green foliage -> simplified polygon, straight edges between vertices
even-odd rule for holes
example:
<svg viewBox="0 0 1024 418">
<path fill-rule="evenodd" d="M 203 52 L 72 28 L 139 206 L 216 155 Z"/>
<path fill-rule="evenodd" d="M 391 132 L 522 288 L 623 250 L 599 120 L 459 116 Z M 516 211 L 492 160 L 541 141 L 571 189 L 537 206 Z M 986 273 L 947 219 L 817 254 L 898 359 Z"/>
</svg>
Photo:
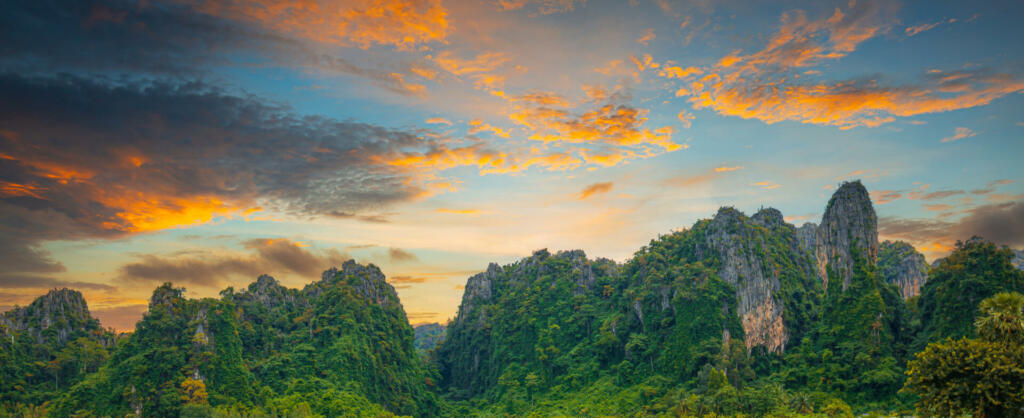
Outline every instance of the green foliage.
<svg viewBox="0 0 1024 418">
<path fill-rule="evenodd" d="M 433 373 L 413 349 L 413 333 L 394 292 L 374 266 L 363 267 L 349 261 L 341 271 L 329 270 L 321 280 L 300 291 L 282 288 L 272 278 L 262 277 L 245 291 L 224 290 L 220 299 L 184 299 L 183 290 L 166 283 L 154 291 L 148 313 L 100 370 L 72 388 L 54 404 L 54 415 L 66 416 L 81 411 L 113 416 L 138 413 L 148 416 L 231 414 L 265 414 L 288 416 L 386 416 L 391 412 L 421 416 L 436 415 L 439 408 L 430 383 Z"/>
<path fill-rule="evenodd" d="M 414 345 L 416 349 L 424 353 L 432 350 L 438 346 L 444 340 L 446 330 L 445 326 L 435 323 L 418 325 L 414 327 Z"/>
<path fill-rule="evenodd" d="M 948 338 L 973 337 L 973 322 L 977 315 L 978 304 L 983 300 L 1000 292 L 1024 292 L 1024 273 L 1013 266 L 1011 262 L 1014 255 L 1011 250 L 977 238 L 963 242 L 957 242 L 956 249 L 935 268 L 922 290 L 919 301 L 920 319 L 923 330 L 917 340 L 917 348 L 921 350 L 927 343 Z"/>
<path fill-rule="evenodd" d="M 810 256 L 800 249 L 794 228 L 770 210 L 748 218 L 734 209 L 724 207 L 715 218 L 651 241 L 624 263 L 587 259 L 581 251 L 552 253 L 542 250 L 509 266 L 493 266 L 470 281 L 458 317 L 446 327 L 411 328 L 396 294 L 376 267 L 348 263 L 301 290 L 284 288 L 267 275 L 240 291 L 225 289 L 217 299 L 186 299 L 183 290 L 166 283 L 154 291 L 147 314 L 131 334 L 118 341 L 86 315 L 58 317 L 55 327 L 42 328 L 35 312 L 51 312 L 43 304 L 5 316 L 0 323 L 0 416 L 186 416 L 207 417 L 320 416 L 632 416 L 849 416 L 879 412 L 907 413 L 914 401 L 923 415 L 1011 416 L 1024 405 L 1024 295 L 998 292 L 1020 290 L 1024 277 L 1009 264 L 1008 251 L 976 239 L 964 243 L 931 274 L 921 296 L 904 301 L 896 287 L 887 283 L 884 260 L 908 248 L 883 248 L 878 266 L 855 250 L 847 288 L 829 265 L 830 287 L 824 292 Z M 780 304 L 788 338 L 784 354 L 746 345 L 738 306 L 753 277 L 736 276 L 735 260 L 761 266 L 774 302 Z M 725 242 L 733 253 L 723 262 L 719 245 Z M 914 357 L 914 347 L 939 339 Z M 46 300 L 63 300 L 71 296 L 60 294 Z"/>
<path fill-rule="evenodd" d="M 806 344 L 786 355 L 784 365 L 775 376 L 791 387 L 833 394 L 855 404 L 868 406 L 873 404 L 894 405 L 900 402 L 894 397 L 904 380 L 897 356 L 899 321 L 893 310 L 898 312 L 902 300 L 892 287 L 884 283 L 877 277 L 874 266 L 855 251 L 853 255 L 854 263 L 849 287 L 843 290 L 839 278 L 834 276 L 825 299 L 821 320 L 809 335 Z"/>
<path fill-rule="evenodd" d="M 1021 340 L 1022 320 L 1024 316 L 1024 295 L 1017 293 L 1001 293 L 980 303 L 982 315 L 976 322 L 980 339 L 965 338 L 932 343 L 909 364 L 908 379 L 904 390 L 920 396 L 917 406 L 921 413 L 947 416 L 965 414 L 972 414 L 976 416 L 1017 416 L 1024 407 L 1024 345 Z"/>
<path fill-rule="evenodd" d="M 14 409 L 41 404 L 59 395 L 97 370 L 104 364 L 116 339 L 113 331 L 100 329 L 99 321 L 89 315 L 85 302 L 79 292 L 61 288 L 39 297 L 28 306 L 15 308 L 2 314 L 0 318 L 0 410 L 7 408 Z"/>
</svg>

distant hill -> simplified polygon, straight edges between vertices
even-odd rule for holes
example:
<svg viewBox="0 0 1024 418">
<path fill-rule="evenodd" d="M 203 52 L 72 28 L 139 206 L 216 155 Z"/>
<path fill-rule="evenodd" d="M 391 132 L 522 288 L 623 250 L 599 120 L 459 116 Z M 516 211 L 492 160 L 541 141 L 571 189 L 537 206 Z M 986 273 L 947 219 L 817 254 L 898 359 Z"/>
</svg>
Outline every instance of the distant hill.
<svg viewBox="0 0 1024 418">
<path fill-rule="evenodd" d="M 441 343 L 445 339 L 446 326 L 436 323 L 430 323 L 428 324 L 422 324 L 414 327 L 414 345 L 418 350 L 429 351 L 433 349 Z"/>
<path fill-rule="evenodd" d="M 265 274 L 241 290 L 224 289 L 218 298 L 189 299 L 184 290 L 168 282 L 153 291 L 146 313 L 133 332 L 119 337 L 100 327 L 79 291 L 57 289 L 0 317 L 0 416 L 493 416 L 698 416 L 702 415 L 791 416 L 816 413 L 842 417 L 854 412 L 914 415 L 913 396 L 901 393 L 908 361 L 929 344 L 949 338 L 973 337 L 979 302 L 999 292 L 1024 291 L 1024 272 L 1018 269 L 1021 254 L 976 237 L 960 242 L 949 256 L 930 267 L 909 243 L 877 241 L 877 219 L 867 189 L 859 181 L 841 185 L 826 205 L 821 221 L 794 227 L 776 209 L 764 208 L 749 216 L 729 206 L 687 228 L 654 238 L 623 263 L 587 256 L 582 250 L 554 251 L 543 249 L 508 265 L 492 264 L 467 280 L 458 313 L 449 324 L 410 325 L 398 296 L 378 267 L 348 261 L 300 289 L 287 288 Z"/>
</svg>

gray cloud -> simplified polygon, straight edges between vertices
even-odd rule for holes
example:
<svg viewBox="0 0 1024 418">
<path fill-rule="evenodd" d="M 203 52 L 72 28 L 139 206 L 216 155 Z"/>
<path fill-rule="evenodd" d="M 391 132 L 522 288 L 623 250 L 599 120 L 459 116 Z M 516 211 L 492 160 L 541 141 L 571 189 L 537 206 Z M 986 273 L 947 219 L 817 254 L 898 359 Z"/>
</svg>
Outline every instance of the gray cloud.
<svg viewBox="0 0 1024 418">
<path fill-rule="evenodd" d="M 10 272 L 56 272 L 64 267 L 39 248 L 41 241 L 118 237 L 144 230 L 146 218 L 130 219 L 124 215 L 156 208 L 172 210 L 196 202 L 241 209 L 262 206 L 310 216 L 346 214 L 367 222 L 385 222 L 384 216 L 359 213 L 413 198 L 422 191 L 405 174 L 373 159 L 406 147 L 436 145 L 414 134 L 355 122 L 295 115 L 288 107 L 245 95 L 233 95 L 201 83 L 135 82 L 120 83 L 69 76 L 30 78 L 0 73 L 0 157 L 0 182 L 7 186 L 0 195 L 0 260 Z"/>
<path fill-rule="evenodd" d="M 296 274 L 304 277 L 315 278 L 324 270 L 332 266 L 340 265 L 351 258 L 335 249 L 310 250 L 300 246 L 295 242 L 285 239 L 257 239 L 243 242 L 243 246 L 253 253 L 236 253 L 224 255 L 191 255 L 166 257 L 148 254 L 140 255 L 138 261 L 124 265 L 119 268 L 119 278 L 125 282 L 148 283 L 158 283 L 168 281 L 178 284 L 193 285 L 210 288 L 220 288 L 233 277 L 242 276 L 254 278 L 261 274 Z"/>
<path fill-rule="evenodd" d="M 40 277 L 27 275 L 13 274 L 4 274 L 0 276 L 0 287 L 5 288 L 18 288 L 39 289 L 66 288 L 111 291 L 116 289 L 112 286 L 104 284 L 78 281 L 70 281 L 57 279 L 49 277 Z"/>
<path fill-rule="evenodd" d="M 209 67 L 235 64 L 250 65 L 253 61 L 266 64 L 307 67 L 330 74 L 342 74 L 363 78 L 384 89 L 406 96 L 424 95 L 422 87 L 405 81 L 403 74 L 409 74 L 409 64 L 396 68 L 367 68 L 340 57 L 322 53 L 308 42 L 301 42 L 247 22 L 222 18 L 199 12 L 185 2 L 155 0 L 146 2 L 126 0 L 13 0 L 5 3 L 4 13 L 0 14 L 0 26 L 6 29 L 0 33 L 0 67 L 9 71 L 32 72 L 37 74 L 82 73 L 100 74 L 115 72 L 122 77 L 149 75 L 179 77 L 212 77 Z M 231 62 L 239 57 L 245 57 L 243 62 Z"/>
<path fill-rule="evenodd" d="M 391 261 L 398 263 L 418 261 L 416 255 L 408 251 L 398 248 L 392 247 L 388 249 L 388 256 Z"/>
<path fill-rule="evenodd" d="M 1018 248 L 1024 246 L 1024 201 L 1012 202 L 980 206 L 969 210 L 965 216 L 955 221 L 924 219 L 882 218 L 879 222 L 879 235 L 897 238 L 917 243 L 944 241 L 948 243 L 958 240 L 965 240 L 976 235 L 1000 244 Z"/>
</svg>

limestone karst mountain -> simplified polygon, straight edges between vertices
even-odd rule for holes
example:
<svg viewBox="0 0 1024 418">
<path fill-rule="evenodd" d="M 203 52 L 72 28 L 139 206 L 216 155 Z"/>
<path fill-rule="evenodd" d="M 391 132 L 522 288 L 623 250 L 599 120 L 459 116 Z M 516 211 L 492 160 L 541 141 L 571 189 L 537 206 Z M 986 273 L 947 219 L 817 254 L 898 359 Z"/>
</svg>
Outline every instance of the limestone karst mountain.
<svg viewBox="0 0 1024 418">
<path fill-rule="evenodd" d="M 856 411 L 909 411 L 908 400 L 899 396 L 907 360 L 935 339 L 970 335 L 978 302 L 998 292 L 1024 290 L 1024 274 L 1011 264 L 1015 253 L 978 238 L 966 240 L 936 268 L 926 266 L 921 255 L 905 242 L 874 242 L 876 217 L 864 186 L 857 182 L 841 185 L 827 206 L 821 224 L 790 225 L 777 209 L 764 208 L 749 216 L 729 206 L 687 228 L 654 238 L 623 263 L 588 256 L 581 250 L 551 252 L 545 249 L 505 266 L 493 263 L 467 280 L 457 316 L 448 324 L 410 326 L 398 295 L 378 267 L 348 261 L 300 289 L 288 288 L 266 274 L 242 289 L 226 288 L 216 298 L 188 299 L 184 290 L 167 283 L 153 291 L 148 312 L 133 332 L 116 344 L 89 315 L 81 293 L 57 289 L 28 306 L 4 314 L 0 324 L 6 338 L 0 342 L 0 405 L 46 405 L 49 415 L 68 416 L 84 411 L 99 415 L 208 416 L 242 410 L 271 416 L 508 415 L 634 415 L 642 411 L 667 415 L 728 409 L 753 415 L 790 414 L 794 398 L 802 410 L 820 411 L 828 405 L 853 405 Z M 914 305 L 904 299 L 919 294 Z"/>
<path fill-rule="evenodd" d="M 524 368 L 543 367 L 545 362 L 568 362 L 560 368 L 552 368 L 545 378 L 561 381 L 574 362 L 559 355 L 581 349 L 604 351 L 600 364 L 616 364 L 624 360 L 639 368 L 676 370 L 684 376 L 698 371 L 691 362 L 703 355 L 730 357 L 735 341 L 743 351 L 758 349 L 768 353 L 781 353 L 802 340 L 818 321 L 830 276 L 842 290 L 850 286 L 857 259 L 873 266 L 878 252 L 876 217 L 868 193 L 860 181 L 842 184 L 827 205 L 821 225 L 807 224 L 799 228 L 785 222 L 780 211 L 768 207 L 749 217 L 732 207 L 722 207 L 713 218 L 700 221 L 691 228 L 657 238 L 621 266 L 606 260 L 588 260 L 580 250 L 551 254 L 543 250 L 508 266 L 489 265 L 486 271 L 469 278 L 458 314 L 448 329 L 448 337 L 440 348 L 440 370 L 445 382 L 468 397 L 498 385 L 505 364 L 495 360 L 509 356 L 495 347 L 505 347 L 513 340 L 525 338 L 538 354 L 516 354 Z M 533 330 L 506 329 L 506 322 L 525 313 L 542 318 Z M 567 333 L 577 336 L 574 345 L 548 343 Z M 571 302 L 568 312 L 559 312 L 558 303 L 535 304 L 538 299 Z M 696 347 L 720 347 L 704 355 Z M 688 334 L 686 344 L 676 339 Z M 747 372 L 740 367 L 734 371 L 740 375 Z"/>
<path fill-rule="evenodd" d="M 103 365 L 110 349 L 114 348 L 116 337 L 114 332 L 102 329 L 99 321 L 91 316 L 86 301 L 79 291 L 68 289 L 54 289 L 23 307 L 16 307 L 0 316 L 0 354 L 0 401 L 13 402 L 39 403 L 63 392 Z"/>
<path fill-rule="evenodd" d="M 904 299 L 921 294 L 920 290 L 926 281 L 930 267 L 922 254 L 916 251 L 910 244 L 900 241 L 884 241 L 879 246 L 878 265 L 879 273 L 886 282 L 898 286 Z"/>
<path fill-rule="evenodd" d="M 819 275 L 822 279 L 825 289 L 829 286 L 830 277 L 834 276 L 840 279 L 844 290 L 848 287 L 853 268 L 855 253 L 872 263 L 876 261 L 878 249 L 877 216 L 874 211 L 869 194 L 860 181 L 845 182 L 838 188 L 829 201 L 819 225 L 807 224 L 802 227 L 801 240 L 810 253 L 814 254 Z"/>
<path fill-rule="evenodd" d="M 339 268 L 330 268 L 316 281 L 299 290 L 282 287 L 275 279 L 264 274 L 242 291 L 223 290 L 220 298 L 186 299 L 184 290 L 167 283 L 153 291 L 148 312 L 125 343 L 113 352 L 105 368 L 61 397 L 53 409 L 61 416 L 83 409 L 109 415 L 177 416 L 187 407 L 227 401 L 265 405 L 276 415 L 298 414 L 289 403 L 297 397 L 304 399 L 306 409 L 328 416 L 355 415 L 387 416 L 390 412 L 420 416 L 436 414 L 436 399 L 427 386 L 426 371 L 413 346 L 413 333 L 397 295 L 378 267 L 348 261 Z"/>
<path fill-rule="evenodd" d="M 0 316 L 0 324 L 5 327 L 5 333 L 25 332 L 37 340 L 40 345 L 46 340 L 51 340 L 61 345 L 69 341 L 73 335 L 78 335 L 91 332 L 99 329 L 99 322 L 90 315 L 87 303 L 79 291 L 64 288 L 52 290 L 46 294 L 35 299 L 30 305 L 23 307 L 17 307 Z"/>
</svg>

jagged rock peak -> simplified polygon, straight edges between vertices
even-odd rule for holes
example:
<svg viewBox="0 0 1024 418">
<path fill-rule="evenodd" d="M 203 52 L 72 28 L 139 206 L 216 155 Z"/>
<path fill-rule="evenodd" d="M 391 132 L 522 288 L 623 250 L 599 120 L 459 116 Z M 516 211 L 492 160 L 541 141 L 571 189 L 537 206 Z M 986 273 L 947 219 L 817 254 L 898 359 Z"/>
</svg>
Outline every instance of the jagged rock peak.
<svg viewBox="0 0 1024 418">
<path fill-rule="evenodd" d="M 818 266 L 826 289 L 829 284 L 827 269 L 830 265 L 834 276 L 842 280 L 842 286 L 844 290 L 848 287 L 854 263 L 853 252 L 856 252 L 869 263 L 875 263 L 878 251 L 877 226 L 877 216 L 873 208 L 869 193 L 858 179 L 852 182 L 844 182 L 836 191 L 830 199 L 818 230 L 817 241 L 822 250 L 817 255 Z"/>
<path fill-rule="evenodd" d="M 726 224 L 737 221 L 743 217 L 745 217 L 744 213 L 733 207 L 729 206 L 724 206 L 719 208 L 717 212 L 712 221 L 713 223 L 720 224 Z"/>
<path fill-rule="evenodd" d="M 266 289 L 280 286 L 279 282 L 275 278 L 271 276 L 266 274 L 261 274 L 257 279 L 251 287 L 255 286 L 255 290 Z"/>
<path fill-rule="evenodd" d="M 55 334 L 59 343 L 63 344 L 75 329 L 98 328 L 98 322 L 91 317 L 86 301 L 79 291 L 62 288 L 51 290 L 46 294 L 37 298 L 29 305 L 25 307 L 17 307 L 0 316 L 0 320 L 6 328 L 15 331 L 27 331 L 42 342 L 42 332 L 52 327 L 60 327 Z"/>
<path fill-rule="evenodd" d="M 486 271 L 482 272 L 470 277 L 467 281 L 463 298 L 464 301 L 471 300 L 489 300 L 493 295 L 493 285 L 495 280 L 499 277 L 502 272 L 501 267 L 495 263 L 490 263 Z"/>
<path fill-rule="evenodd" d="M 257 280 L 250 284 L 246 291 L 236 296 L 240 300 L 254 300 L 258 301 L 263 305 L 269 308 L 275 307 L 287 302 L 293 302 L 296 300 L 289 293 L 287 288 L 281 285 L 276 279 L 269 275 L 263 274 L 258 277 Z"/>
<path fill-rule="evenodd" d="M 341 268 L 332 267 L 324 272 L 320 283 L 324 285 L 332 285 L 343 283 L 352 286 L 356 293 L 368 300 L 373 301 L 383 306 L 398 302 L 397 294 L 392 286 L 388 283 L 382 271 L 374 264 L 361 265 L 353 260 L 348 260 L 342 264 Z"/>
<path fill-rule="evenodd" d="M 154 290 L 150 300 L 150 309 L 151 309 L 157 306 L 172 306 L 174 301 L 181 298 L 185 289 L 173 287 L 172 283 L 166 282 Z"/>
<path fill-rule="evenodd" d="M 923 255 L 916 251 L 912 245 L 902 241 L 887 241 L 879 244 L 879 251 L 877 265 L 880 273 L 886 282 L 897 285 L 900 289 L 902 295 L 905 299 L 918 295 L 927 278 L 929 267 Z"/>
<path fill-rule="evenodd" d="M 756 223 L 764 227 L 771 229 L 781 227 L 785 223 L 783 215 L 778 209 L 768 207 L 770 208 L 763 208 L 753 215 L 751 219 Z"/>
</svg>

